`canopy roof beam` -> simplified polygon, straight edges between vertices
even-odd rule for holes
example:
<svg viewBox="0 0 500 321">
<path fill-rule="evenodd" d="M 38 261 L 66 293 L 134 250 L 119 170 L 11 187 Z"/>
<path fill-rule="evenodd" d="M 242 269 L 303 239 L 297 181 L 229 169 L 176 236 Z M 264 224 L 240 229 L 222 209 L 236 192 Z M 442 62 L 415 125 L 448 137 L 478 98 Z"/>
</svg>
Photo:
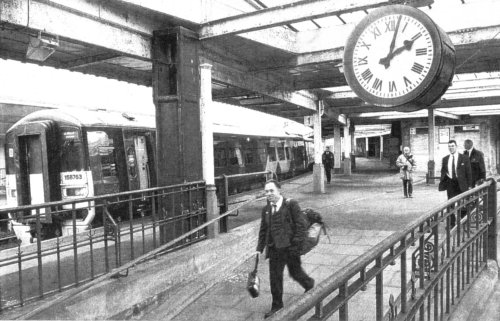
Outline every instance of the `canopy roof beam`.
<svg viewBox="0 0 500 321">
<path fill-rule="evenodd" d="M 225 35 L 242 33 L 274 27 L 329 16 L 338 16 L 342 14 L 379 7 L 385 5 L 397 2 L 389 0 L 305 0 L 268 8 L 253 12 L 238 15 L 222 19 L 212 21 L 202 24 L 199 33 L 201 39 L 211 38 Z M 425 6 L 434 1 L 411 1 L 412 4 L 418 6 Z"/>
</svg>

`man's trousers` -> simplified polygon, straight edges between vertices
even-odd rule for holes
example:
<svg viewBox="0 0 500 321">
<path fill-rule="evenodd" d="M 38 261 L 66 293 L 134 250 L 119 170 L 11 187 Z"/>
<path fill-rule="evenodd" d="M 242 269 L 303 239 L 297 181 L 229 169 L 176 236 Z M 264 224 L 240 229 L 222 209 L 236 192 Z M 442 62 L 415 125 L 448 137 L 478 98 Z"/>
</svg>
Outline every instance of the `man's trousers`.
<svg viewBox="0 0 500 321">
<path fill-rule="evenodd" d="M 308 289 L 312 287 L 315 281 L 307 275 L 301 266 L 301 259 L 299 255 L 292 254 L 287 248 L 281 249 L 277 249 L 274 247 L 269 247 L 269 257 L 270 281 L 272 297 L 273 298 L 272 307 L 277 309 L 283 307 L 283 274 L 285 265 L 288 266 L 288 270 L 291 277 L 301 285 L 304 289 Z"/>
</svg>

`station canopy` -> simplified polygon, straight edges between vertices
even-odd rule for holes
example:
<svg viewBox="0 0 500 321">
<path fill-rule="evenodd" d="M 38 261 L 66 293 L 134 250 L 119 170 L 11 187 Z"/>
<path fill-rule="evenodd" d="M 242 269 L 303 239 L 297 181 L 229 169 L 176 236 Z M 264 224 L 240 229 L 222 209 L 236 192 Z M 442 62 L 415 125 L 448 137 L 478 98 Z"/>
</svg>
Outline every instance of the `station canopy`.
<svg viewBox="0 0 500 321">
<path fill-rule="evenodd" d="M 195 31 L 201 39 L 200 60 L 213 66 L 213 100 L 242 106 L 302 122 L 316 110 L 318 100 L 324 101 L 323 128 L 326 135 L 334 124 L 343 124 L 346 116 L 359 124 L 373 122 L 390 122 L 399 117 L 421 117 L 425 111 L 410 113 L 404 107 L 389 109 L 367 105 L 354 95 L 347 85 L 343 72 L 343 50 L 348 36 L 356 24 L 371 11 L 381 6 L 404 1 L 382 0 L 196 0 L 170 1 L 114 0 L 103 1 L 91 0 L 60 1 L 52 0 L 3 0 L 0 5 L 0 57 L 28 62 L 121 80 L 140 85 L 151 86 L 152 63 L 151 56 L 152 31 L 179 26 Z M 459 119 L 465 115 L 488 114 L 500 114 L 500 89 L 498 83 L 500 66 L 500 0 L 413 0 L 407 1 L 426 13 L 448 34 L 456 49 L 457 62 L 453 84 L 445 95 L 430 108 L 436 109 L 436 116 Z M 44 38 L 48 47 L 55 49 L 44 61 L 36 61 L 26 56 L 31 46 L 36 45 L 39 38 Z"/>
</svg>

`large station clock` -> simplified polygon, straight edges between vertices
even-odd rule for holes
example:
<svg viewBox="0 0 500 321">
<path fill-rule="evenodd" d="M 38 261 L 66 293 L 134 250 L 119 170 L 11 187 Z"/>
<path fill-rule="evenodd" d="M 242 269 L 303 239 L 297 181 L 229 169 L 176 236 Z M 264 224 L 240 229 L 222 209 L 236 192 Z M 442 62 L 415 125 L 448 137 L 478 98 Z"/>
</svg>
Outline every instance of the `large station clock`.
<svg viewBox="0 0 500 321">
<path fill-rule="evenodd" d="M 430 105 L 443 95 L 451 83 L 453 77 L 455 65 L 455 49 L 447 34 L 443 31 L 424 13 L 418 9 L 403 5 L 390 5 L 372 11 L 357 25 L 349 37 L 345 47 L 344 56 L 344 71 L 347 82 L 358 97 L 370 104 L 384 107 L 403 106 L 412 106 L 416 109 L 424 108 Z"/>
</svg>

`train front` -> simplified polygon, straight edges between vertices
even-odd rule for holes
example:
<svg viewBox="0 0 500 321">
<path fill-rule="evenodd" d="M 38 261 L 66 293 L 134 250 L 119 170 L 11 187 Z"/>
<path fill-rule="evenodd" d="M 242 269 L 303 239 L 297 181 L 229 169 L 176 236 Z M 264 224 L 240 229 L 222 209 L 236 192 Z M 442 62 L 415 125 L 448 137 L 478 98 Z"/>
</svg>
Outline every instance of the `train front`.
<svg viewBox="0 0 500 321">
<path fill-rule="evenodd" d="M 6 134 L 6 184 L 7 204 L 9 208 L 20 207 L 29 205 L 34 206 L 50 202 L 70 200 L 93 196 L 93 186 L 91 172 L 85 169 L 85 163 L 84 144 L 81 129 L 77 124 L 59 119 L 60 115 L 46 111 L 34 113 L 22 119 L 11 127 Z M 73 204 L 57 205 L 46 207 L 42 206 L 9 212 L 11 227 L 23 244 L 31 242 L 38 237 L 42 239 L 72 234 L 74 230 L 73 223 L 74 218 L 77 232 L 87 229 L 95 215 L 93 207 L 87 202 L 78 202 Z M 41 223 L 37 228 L 37 221 Z"/>
</svg>

